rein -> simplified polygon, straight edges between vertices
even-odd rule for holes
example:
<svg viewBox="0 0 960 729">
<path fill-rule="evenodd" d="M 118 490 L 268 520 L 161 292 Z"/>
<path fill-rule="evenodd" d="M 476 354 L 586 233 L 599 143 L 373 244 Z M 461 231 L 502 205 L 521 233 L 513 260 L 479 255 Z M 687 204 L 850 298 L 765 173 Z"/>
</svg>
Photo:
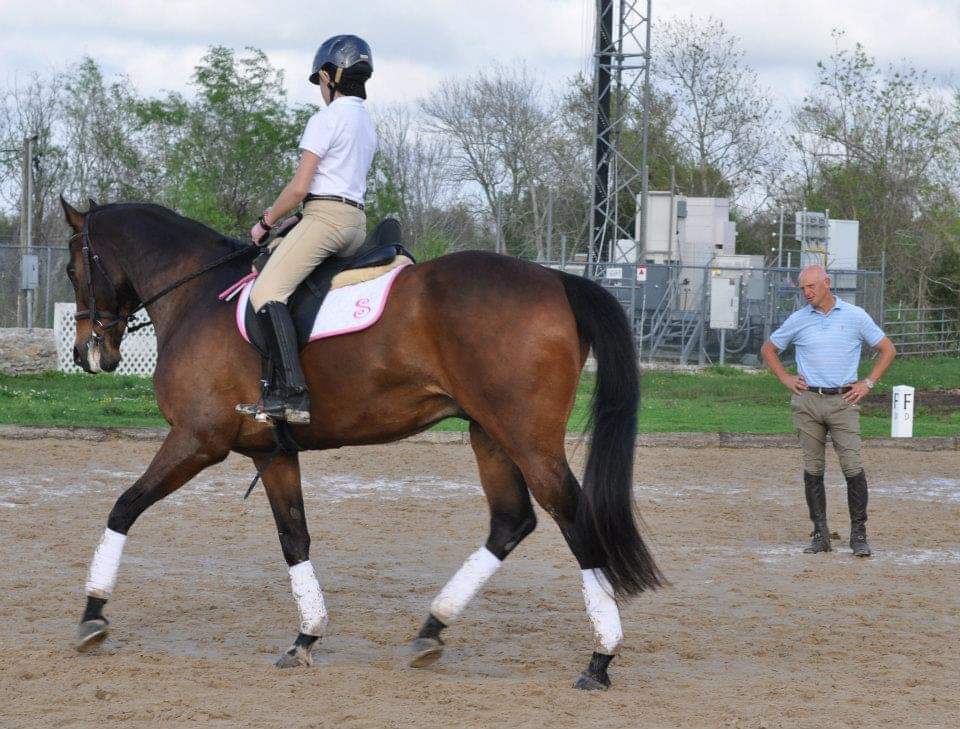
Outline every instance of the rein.
<svg viewBox="0 0 960 729">
<path fill-rule="evenodd" d="M 87 215 L 84 220 L 83 230 L 70 238 L 70 242 L 82 235 L 82 253 L 84 262 L 85 278 L 89 299 L 89 308 L 76 312 L 74 316 L 75 320 L 91 319 L 92 337 L 97 341 L 101 341 L 104 335 L 98 334 L 94 325 L 99 325 L 102 333 L 122 322 L 127 324 L 126 332 L 134 332 L 153 324 L 150 320 L 131 326 L 137 312 L 183 285 L 222 265 L 241 258 L 254 256 L 261 251 L 255 246 L 242 247 L 210 263 L 165 287 L 155 294 L 143 300 L 131 311 L 125 315 L 105 310 L 102 313 L 111 317 L 105 324 L 98 315 L 95 291 L 93 285 L 93 265 L 95 264 L 110 287 L 116 300 L 116 288 L 103 266 L 100 256 L 93 251 L 89 229 L 91 215 Z"/>
</svg>

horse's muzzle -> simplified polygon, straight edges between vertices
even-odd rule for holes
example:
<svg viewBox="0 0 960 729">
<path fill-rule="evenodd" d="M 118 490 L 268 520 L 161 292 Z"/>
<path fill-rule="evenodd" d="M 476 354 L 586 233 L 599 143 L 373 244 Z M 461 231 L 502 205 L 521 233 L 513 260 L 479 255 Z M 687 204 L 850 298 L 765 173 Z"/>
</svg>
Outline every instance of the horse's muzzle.
<svg viewBox="0 0 960 729">
<path fill-rule="evenodd" d="M 111 352 L 110 348 L 103 346 L 103 340 L 96 337 L 90 337 L 81 345 L 75 345 L 73 349 L 73 361 L 87 373 L 95 374 L 103 372 L 111 373 L 118 368 L 121 358 L 120 351 Z"/>
</svg>

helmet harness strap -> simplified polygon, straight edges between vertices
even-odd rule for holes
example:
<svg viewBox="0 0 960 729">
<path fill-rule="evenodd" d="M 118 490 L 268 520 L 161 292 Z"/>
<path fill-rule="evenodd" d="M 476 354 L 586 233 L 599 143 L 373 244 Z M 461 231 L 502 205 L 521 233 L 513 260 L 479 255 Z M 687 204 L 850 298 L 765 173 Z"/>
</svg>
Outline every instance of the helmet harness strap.
<svg viewBox="0 0 960 729">
<path fill-rule="evenodd" d="M 331 101 L 336 92 L 337 86 L 340 82 L 343 70 L 341 67 L 337 67 L 336 70 L 333 81 L 327 85 L 331 95 Z"/>
</svg>

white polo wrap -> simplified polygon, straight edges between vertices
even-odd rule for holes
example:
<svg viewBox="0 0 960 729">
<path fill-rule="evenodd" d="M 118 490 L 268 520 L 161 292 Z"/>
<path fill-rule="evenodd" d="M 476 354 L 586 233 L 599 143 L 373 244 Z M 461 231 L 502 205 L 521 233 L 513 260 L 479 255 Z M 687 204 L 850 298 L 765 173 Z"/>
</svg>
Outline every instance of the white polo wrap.
<svg viewBox="0 0 960 729">
<path fill-rule="evenodd" d="M 292 592 L 296 600 L 300 616 L 300 632 L 314 636 L 322 636 L 329 619 L 320 587 L 311 563 L 308 559 L 289 568 Z"/>
<path fill-rule="evenodd" d="M 107 528 L 96 550 L 89 571 L 85 591 L 88 596 L 104 599 L 108 599 L 114 588 L 124 545 L 127 537 L 124 535 Z"/>
<path fill-rule="evenodd" d="M 623 639 L 619 610 L 611 587 L 608 580 L 600 569 L 581 570 L 582 575 L 584 603 L 595 632 L 597 651 L 611 656 L 616 654 Z"/>
<path fill-rule="evenodd" d="M 443 588 L 431 605 L 431 613 L 444 624 L 449 625 L 460 616 L 469 602 L 480 588 L 499 568 L 502 562 L 484 546 L 470 556 Z"/>
</svg>

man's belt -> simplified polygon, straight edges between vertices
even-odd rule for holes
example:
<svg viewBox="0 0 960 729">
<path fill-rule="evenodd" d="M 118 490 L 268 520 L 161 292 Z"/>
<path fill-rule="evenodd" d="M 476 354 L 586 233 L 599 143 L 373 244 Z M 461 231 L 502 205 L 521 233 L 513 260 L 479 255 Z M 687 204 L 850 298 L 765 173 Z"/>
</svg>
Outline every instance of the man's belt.
<svg viewBox="0 0 960 729">
<path fill-rule="evenodd" d="M 362 211 L 365 209 L 364 204 L 342 196 L 332 195 L 324 195 L 308 194 L 304 199 L 304 203 L 314 201 L 327 200 L 340 202 L 353 207 L 357 208 Z"/>
<path fill-rule="evenodd" d="M 809 392 L 817 393 L 823 395 L 833 395 L 844 394 L 852 389 L 850 385 L 837 388 L 808 387 Z"/>
</svg>

